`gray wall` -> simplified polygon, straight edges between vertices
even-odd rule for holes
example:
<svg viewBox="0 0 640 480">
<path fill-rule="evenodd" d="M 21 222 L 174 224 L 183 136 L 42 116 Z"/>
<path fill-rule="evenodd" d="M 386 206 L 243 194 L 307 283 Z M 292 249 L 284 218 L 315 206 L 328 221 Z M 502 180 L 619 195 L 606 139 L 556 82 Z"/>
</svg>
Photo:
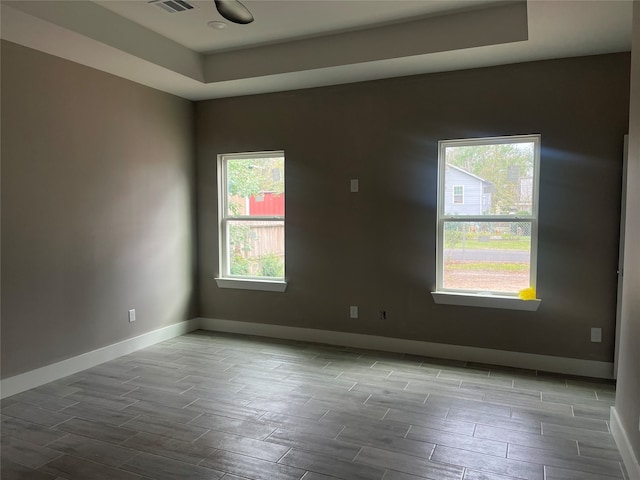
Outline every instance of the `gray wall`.
<svg viewBox="0 0 640 480">
<path fill-rule="evenodd" d="M 2 42 L 2 152 L 2 377 L 8 377 L 196 316 L 195 285 L 193 107 L 191 102 L 73 63 L 10 43 Z M 138 321 L 129 325 L 126 310 L 136 308 Z"/>
<path fill-rule="evenodd" d="M 54 57 L 3 41 L 2 46 L 2 378 L 12 376 L 198 315 L 210 317 L 335 330 L 606 361 L 612 361 L 622 141 L 628 125 L 629 55 L 623 54 L 522 64 L 198 103 L 196 111 L 198 170 L 199 289 L 195 292 L 193 107 L 190 102 Z M 526 133 L 542 133 L 539 290 L 543 303 L 537 313 L 434 305 L 429 292 L 435 282 L 435 225 L 437 141 L 441 139 Z M 287 292 L 283 294 L 218 289 L 213 279 L 217 272 L 216 197 L 216 155 L 220 153 L 283 148 L 287 156 Z M 628 371 L 638 363 L 637 357 L 620 362 L 630 392 L 619 408 L 627 420 L 635 414 L 630 400 L 638 396 L 638 383 Z M 603 327 L 603 344 L 589 343 L 589 327 Z M 349 194 L 349 178 L 360 178 L 360 194 Z M 360 320 L 348 319 L 348 305 L 360 305 Z M 127 323 L 127 309 L 137 308 L 138 322 Z M 634 351 L 629 335 L 622 335 L 627 354 Z M 377 319 L 380 308 L 388 312 L 387 321 Z"/>
<path fill-rule="evenodd" d="M 633 22 L 633 34 L 629 142 L 627 207 L 622 321 L 616 402 L 616 410 L 625 429 L 637 459 L 640 459 L 640 433 L 638 429 L 640 414 L 640 343 L 640 216 L 638 212 L 640 208 L 640 2 L 636 1 L 634 5 Z"/>
<path fill-rule="evenodd" d="M 341 331 L 605 361 L 613 360 L 622 151 L 628 124 L 629 54 L 617 54 L 486 68 L 306 90 L 199 102 L 196 107 L 198 182 L 200 315 L 207 317 Z M 435 283 L 435 252 L 437 141 L 445 138 L 541 133 L 542 145 L 538 288 L 542 304 L 537 313 L 434 305 L 429 293 Z M 218 270 L 216 222 L 216 154 L 271 149 L 286 150 L 286 234 L 288 290 L 285 294 L 217 289 L 214 278 Z M 603 343 L 590 343 L 590 327 L 602 327 Z M 360 194 L 349 194 L 350 178 L 360 179 Z M 360 319 L 349 320 L 349 305 L 360 306 Z M 387 310 L 387 321 L 379 321 L 380 309 Z"/>
</svg>

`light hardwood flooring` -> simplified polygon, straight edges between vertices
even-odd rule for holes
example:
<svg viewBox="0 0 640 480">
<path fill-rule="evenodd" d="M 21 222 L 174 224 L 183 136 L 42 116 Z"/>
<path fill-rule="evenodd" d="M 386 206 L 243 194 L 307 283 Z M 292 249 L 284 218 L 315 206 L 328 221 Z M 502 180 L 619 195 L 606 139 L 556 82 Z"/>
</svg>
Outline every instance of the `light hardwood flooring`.
<svg viewBox="0 0 640 480">
<path fill-rule="evenodd" d="M 2 401 L 2 480 L 30 479 L 47 480 L 221 479 L 226 480 L 511 480 L 622 480 L 626 475 L 608 425 L 610 407 L 614 403 L 615 389 L 610 383 L 497 367 L 297 342 L 196 331 L 6 399 Z"/>
</svg>

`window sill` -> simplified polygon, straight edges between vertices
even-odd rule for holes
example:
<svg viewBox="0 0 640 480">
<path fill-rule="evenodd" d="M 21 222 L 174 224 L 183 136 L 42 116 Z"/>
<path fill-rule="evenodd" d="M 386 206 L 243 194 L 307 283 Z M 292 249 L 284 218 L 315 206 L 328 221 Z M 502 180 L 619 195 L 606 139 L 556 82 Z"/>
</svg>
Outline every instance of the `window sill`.
<svg viewBox="0 0 640 480">
<path fill-rule="evenodd" d="M 438 304 L 479 307 L 529 311 L 536 311 L 541 303 L 542 299 L 530 300 L 525 300 L 515 297 L 486 294 L 457 293 L 451 292 L 431 292 L 434 302 Z"/>
<path fill-rule="evenodd" d="M 280 280 L 266 280 L 244 279 L 215 278 L 217 284 L 219 288 L 263 291 L 278 292 L 285 292 L 287 287 L 287 282 Z"/>
</svg>

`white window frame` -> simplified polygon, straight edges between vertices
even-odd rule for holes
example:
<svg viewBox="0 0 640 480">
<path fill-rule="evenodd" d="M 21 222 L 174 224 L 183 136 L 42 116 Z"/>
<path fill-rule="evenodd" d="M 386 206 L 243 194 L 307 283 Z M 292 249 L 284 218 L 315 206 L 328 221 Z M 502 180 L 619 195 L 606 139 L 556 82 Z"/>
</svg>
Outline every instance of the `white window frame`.
<svg viewBox="0 0 640 480">
<path fill-rule="evenodd" d="M 227 167 L 228 162 L 233 160 L 244 159 L 272 158 L 281 156 L 285 158 L 285 151 L 262 151 L 260 152 L 251 152 L 224 154 L 218 155 L 217 160 L 218 186 L 218 228 L 219 260 L 219 274 L 215 279 L 219 288 L 225 288 L 279 292 L 286 291 L 287 283 L 284 277 L 274 277 L 270 278 L 232 275 L 230 273 L 228 229 L 229 221 L 239 222 L 248 221 L 285 221 L 285 215 L 279 216 L 229 216 L 228 200 Z M 286 274 L 286 252 L 285 254 L 285 276 Z"/>
<path fill-rule="evenodd" d="M 452 188 L 452 205 L 464 205 L 464 185 L 453 185 Z M 462 189 L 462 193 L 459 195 L 456 195 L 455 190 L 456 192 L 456 188 L 458 188 Z M 456 196 L 460 196 L 462 201 L 458 202 L 455 201 L 456 197 Z"/>
<path fill-rule="evenodd" d="M 530 279 L 530 286 L 536 289 L 537 271 L 538 226 L 539 180 L 540 158 L 540 143 L 541 137 L 538 133 L 529 135 L 520 135 L 467 139 L 445 140 L 439 142 L 438 161 L 437 239 L 436 258 L 436 286 L 435 291 L 431 292 L 435 302 L 441 304 L 483 307 L 535 311 L 541 303 L 540 299 L 524 301 L 519 298 L 517 293 L 491 292 L 472 290 L 449 289 L 443 288 L 444 274 L 444 230 L 445 222 L 510 222 L 522 220 L 531 222 Z M 447 148 L 465 146 L 503 144 L 514 144 L 516 143 L 534 143 L 533 188 L 532 211 L 530 216 L 498 215 L 445 215 L 445 173 L 446 165 L 445 152 Z"/>
</svg>

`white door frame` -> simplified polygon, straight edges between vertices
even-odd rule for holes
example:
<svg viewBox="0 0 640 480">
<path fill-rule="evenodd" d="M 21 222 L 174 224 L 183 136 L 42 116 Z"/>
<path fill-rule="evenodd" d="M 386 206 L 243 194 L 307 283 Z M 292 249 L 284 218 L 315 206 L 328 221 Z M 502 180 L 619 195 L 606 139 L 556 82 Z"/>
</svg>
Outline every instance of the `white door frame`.
<svg viewBox="0 0 640 480">
<path fill-rule="evenodd" d="M 626 211 L 627 177 L 628 151 L 628 144 L 629 136 L 625 134 L 624 139 L 623 168 L 622 175 L 621 210 L 620 232 L 619 249 L 618 274 L 616 315 L 615 338 L 614 363 L 614 371 L 613 373 L 614 379 L 617 378 L 617 374 L 619 350 L 621 322 L 622 298 L 624 276 L 624 257 L 625 235 Z"/>
</svg>

